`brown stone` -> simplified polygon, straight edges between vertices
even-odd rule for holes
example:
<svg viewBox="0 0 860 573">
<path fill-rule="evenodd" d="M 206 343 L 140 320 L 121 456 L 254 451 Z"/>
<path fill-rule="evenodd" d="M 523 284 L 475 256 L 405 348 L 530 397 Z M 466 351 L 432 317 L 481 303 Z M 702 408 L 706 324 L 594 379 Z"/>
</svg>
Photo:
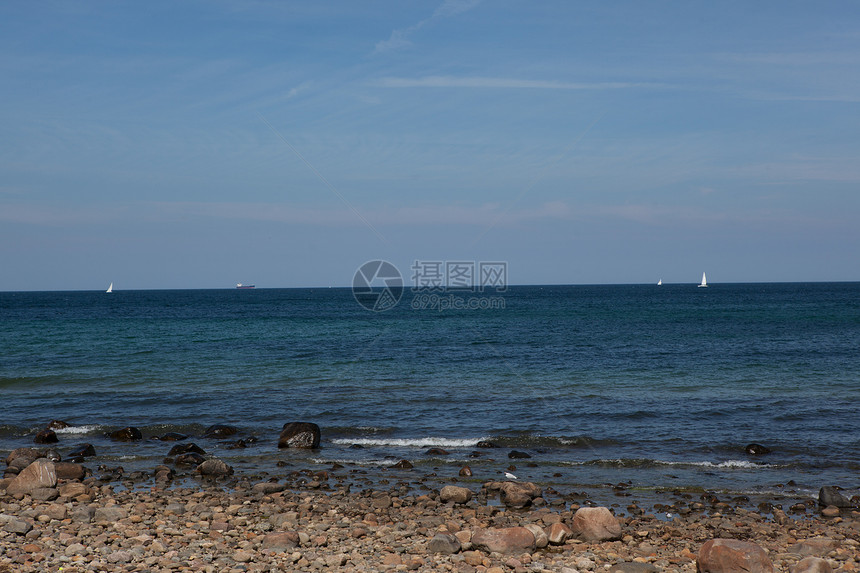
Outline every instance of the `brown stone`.
<svg viewBox="0 0 860 573">
<path fill-rule="evenodd" d="M 29 465 L 17 475 L 7 487 L 6 490 L 8 494 L 25 493 L 30 493 L 34 490 L 41 488 L 54 488 L 57 484 L 57 475 L 54 467 L 54 463 L 44 458 L 40 458 Z"/>
<path fill-rule="evenodd" d="M 508 507 L 513 508 L 523 508 L 531 505 L 533 500 L 542 495 L 542 489 L 538 486 L 529 482 L 502 482 L 499 487 L 501 501 Z"/>
<path fill-rule="evenodd" d="M 483 555 L 480 551 L 476 551 L 463 551 L 462 555 L 466 563 L 474 567 L 483 565 Z"/>
<path fill-rule="evenodd" d="M 536 540 L 534 534 L 524 527 L 512 527 L 508 528 L 497 528 L 479 529 L 473 532 L 471 541 L 474 547 L 489 552 L 496 552 L 505 554 L 531 552 L 535 550 Z"/>
<path fill-rule="evenodd" d="M 86 476 L 86 470 L 83 465 L 67 462 L 55 462 L 54 465 L 57 476 L 58 479 L 67 480 L 83 480 Z"/>
<path fill-rule="evenodd" d="M 832 518 L 840 516 L 840 510 L 837 506 L 830 505 L 821 510 L 821 516 Z"/>
<path fill-rule="evenodd" d="M 803 559 L 789 569 L 790 573 L 831 573 L 832 569 L 828 561 L 820 557 L 808 556 Z"/>
<path fill-rule="evenodd" d="M 281 532 L 269 533 L 263 538 L 262 547 L 265 550 L 284 551 L 288 549 L 292 549 L 299 545 L 299 537 L 298 533 L 291 531 Z"/>
<path fill-rule="evenodd" d="M 203 475 L 214 476 L 222 476 L 231 475 L 233 472 L 233 468 L 221 460 L 214 458 L 201 463 L 197 468 L 197 472 Z"/>
<path fill-rule="evenodd" d="M 427 550 L 429 553 L 450 554 L 457 553 L 461 548 L 461 544 L 456 536 L 449 534 L 439 533 L 430 540 L 427 545 Z"/>
<path fill-rule="evenodd" d="M 701 573 L 732 573 L 737 572 L 760 573 L 773 573 L 775 569 L 766 552 L 756 544 L 732 539 L 718 539 L 710 539 L 700 548 L 697 558 L 697 570 Z"/>
<path fill-rule="evenodd" d="M 587 542 L 597 542 L 620 539 L 622 531 L 620 524 L 613 514 L 606 507 L 584 507 L 577 510 L 573 517 L 571 528 L 573 536 Z"/>
<path fill-rule="evenodd" d="M 573 533 L 570 527 L 560 522 L 555 522 L 546 528 L 546 533 L 549 543 L 553 545 L 563 545 L 565 541 L 573 536 Z"/>
<path fill-rule="evenodd" d="M 29 447 L 21 447 L 23 448 L 18 448 L 9 453 L 5 461 L 6 461 L 7 466 L 11 465 L 17 460 L 22 458 L 25 460 L 20 464 L 22 469 L 41 457 L 44 457 L 44 451 Z"/>
<path fill-rule="evenodd" d="M 838 546 L 838 542 L 833 539 L 825 537 L 814 538 L 802 540 L 788 548 L 789 552 L 798 554 L 804 556 L 818 556 L 827 554 L 831 550 Z"/>
<path fill-rule="evenodd" d="M 472 496 L 472 491 L 468 488 L 449 485 L 442 488 L 440 492 L 440 500 L 443 502 L 451 502 L 459 504 L 464 504 L 471 500 Z"/>
</svg>

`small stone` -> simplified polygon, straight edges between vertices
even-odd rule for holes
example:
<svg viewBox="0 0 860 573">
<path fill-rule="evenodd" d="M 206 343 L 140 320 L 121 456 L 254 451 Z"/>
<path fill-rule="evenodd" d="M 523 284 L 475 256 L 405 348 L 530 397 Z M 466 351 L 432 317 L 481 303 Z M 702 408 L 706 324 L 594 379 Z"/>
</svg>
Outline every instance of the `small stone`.
<svg viewBox="0 0 860 573">
<path fill-rule="evenodd" d="M 559 522 L 554 522 L 546 529 L 546 534 L 548 538 L 548 542 L 553 545 L 563 545 L 573 534 L 572 530 L 566 524 Z"/>
<path fill-rule="evenodd" d="M 468 488 L 449 485 L 442 488 L 440 492 L 440 500 L 443 502 L 452 502 L 458 504 L 464 504 L 471 500 L 472 496 L 472 491 Z"/>
<path fill-rule="evenodd" d="M 718 539 L 710 539 L 701 546 L 697 558 L 697 566 L 699 573 L 727 573 L 741 571 L 752 573 L 774 573 L 774 567 L 764 550 L 756 544 L 732 539 Z"/>
<path fill-rule="evenodd" d="M 524 527 L 511 527 L 507 528 L 497 528 L 479 529 L 473 532 L 472 539 L 472 543 L 474 547 L 489 552 L 496 552 L 505 554 L 529 552 L 534 551 L 536 543 L 535 537 L 533 533 Z"/>
<path fill-rule="evenodd" d="M 838 517 L 840 515 L 840 511 L 839 507 L 833 505 L 829 505 L 820 511 L 822 516 L 830 518 Z"/>
<path fill-rule="evenodd" d="M 789 568 L 790 573 L 831 573 L 832 569 L 828 561 L 822 558 L 813 556 L 808 556 Z"/>
<path fill-rule="evenodd" d="M 427 549 L 429 553 L 451 554 L 457 553 L 461 549 L 461 545 L 458 539 L 453 535 L 440 533 L 436 535 L 428 542 Z"/>
</svg>

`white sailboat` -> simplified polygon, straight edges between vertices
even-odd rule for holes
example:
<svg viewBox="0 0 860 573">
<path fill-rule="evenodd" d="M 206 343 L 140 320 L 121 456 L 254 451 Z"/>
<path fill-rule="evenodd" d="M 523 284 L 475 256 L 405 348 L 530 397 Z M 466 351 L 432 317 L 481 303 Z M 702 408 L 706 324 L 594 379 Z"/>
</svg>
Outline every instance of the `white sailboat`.
<svg viewBox="0 0 860 573">
<path fill-rule="evenodd" d="M 106 293 L 112 293 L 113 289 L 113 283 L 111 282 L 107 290 L 106 289 Z"/>
<path fill-rule="evenodd" d="M 706 280 L 706 276 L 704 272 L 703 271 L 702 282 L 697 286 L 700 287 L 708 287 L 707 281 Z"/>
<path fill-rule="evenodd" d="M 658 286 L 662 286 L 662 279 L 659 279 L 657 285 Z"/>
</svg>

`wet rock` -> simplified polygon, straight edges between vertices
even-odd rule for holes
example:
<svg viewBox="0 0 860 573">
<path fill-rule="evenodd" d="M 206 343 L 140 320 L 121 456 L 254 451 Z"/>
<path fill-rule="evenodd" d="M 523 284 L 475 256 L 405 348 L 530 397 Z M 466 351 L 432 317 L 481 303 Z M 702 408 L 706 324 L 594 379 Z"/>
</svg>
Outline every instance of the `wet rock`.
<svg viewBox="0 0 860 573">
<path fill-rule="evenodd" d="M 760 444 L 755 443 L 751 443 L 744 448 L 745 452 L 749 455 L 763 455 L 771 453 L 770 449 Z"/>
<path fill-rule="evenodd" d="M 321 431 L 317 424 L 306 422 L 292 422 L 284 425 L 279 437 L 278 448 L 294 448 L 315 449 L 320 447 Z"/>
<path fill-rule="evenodd" d="M 473 473 L 470 467 L 468 466 L 464 466 L 459 470 L 458 475 L 462 477 L 472 477 Z"/>
<path fill-rule="evenodd" d="M 56 443 L 59 441 L 57 435 L 53 430 L 47 429 L 40 430 L 35 436 L 34 442 L 38 444 L 45 444 Z"/>
<path fill-rule="evenodd" d="M 109 438 L 116 441 L 134 441 L 141 440 L 143 437 L 141 432 L 138 428 L 129 426 L 112 432 L 108 434 Z"/>
<path fill-rule="evenodd" d="M 839 517 L 841 512 L 840 508 L 833 505 L 828 505 L 821 510 L 821 514 L 823 517 L 832 518 Z"/>
<path fill-rule="evenodd" d="M 67 480 L 83 480 L 87 475 L 87 471 L 85 467 L 77 463 L 65 462 L 58 462 L 54 464 L 55 471 L 58 479 Z"/>
<path fill-rule="evenodd" d="M 524 527 L 511 527 L 507 528 L 495 528 L 479 529 L 473 532 L 471 542 L 474 548 L 490 552 L 496 552 L 504 554 L 530 552 L 535 551 L 536 541 L 534 534 Z"/>
<path fill-rule="evenodd" d="M 232 475 L 233 471 L 233 468 L 221 460 L 214 457 L 213 459 L 207 460 L 198 466 L 196 471 L 201 474 L 207 476 L 223 476 Z"/>
<path fill-rule="evenodd" d="M 206 458 L 201 454 L 194 452 L 190 452 L 179 455 L 175 458 L 174 463 L 176 465 L 182 467 L 198 466 L 206 461 Z"/>
<path fill-rule="evenodd" d="M 513 450 L 508 453 L 508 458 L 513 459 L 525 459 L 532 458 L 530 457 L 532 456 L 527 453 L 515 450 Z"/>
<path fill-rule="evenodd" d="M 204 437 L 209 438 L 220 439 L 232 436 L 238 433 L 238 428 L 234 426 L 222 424 L 214 424 L 205 430 Z"/>
<path fill-rule="evenodd" d="M 429 448 L 426 452 L 427 455 L 438 455 L 445 456 L 450 455 L 450 452 L 441 448 L 433 447 L 435 448 Z"/>
<path fill-rule="evenodd" d="M 456 536 L 450 534 L 438 533 L 427 543 L 427 553 L 450 554 L 456 553 L 461 550 L 461 545 Z"/>
<path fill-rule="evenodd" d="M 174 445 L 171 449 L 168 454 L 170 456 L 176 456 L 188 453 L 195 453 L 200 455 L 204 455 L 207 453 L 201 448 L 193 443 L 189 443 L 185 444 L 180 444 Z"/>
<path fill-rule="evenodd" d="M 162 435 L 154 438 L 161 441 L 181 441 L 186 439 L 190 436 L 175 432 L 169 432 Z"/>
<path fill-rule="evenodd" d="M 96 451 L 92 444 L 86 443 L 78 446 L 74 448 L 68 453 L 68 457 L 73 458 L 79 458 L 92 457 L 96 455 Z"/>
<path fill-rule="evenodd" d="M 443 502 L 451 502 L 459 504 L 464 504 L 471 500 L 473 493 L 469 488 L 448 485 L 442 488 L 440 492 L 440 500 Z"/>
<path fill-rule="evenodd" d="M 709 540 L 702 545 L 697 556 L 697 568 L 700 573 L 732 573 L 742 571 L 752 573 L 774 573 L 774 567 L 766 552 L 756 544 L 732 539 L 722 539 L 718 538 Z"/>
<path fill-rule="evenodd" d="M 494 442 L 490 441 L 483 440 L 478 442 L 477 441 L 476 447 L 485 449 L 496 448 L 498 447 Z"/>
<path fill-rule="evenodd" d="M 620 539 L 622 531 L 620 523 L 607 507 L 582 507 L 576 511 L 573 517 L 571 528 L 573 536 L 590 543 L 611 540 Z"/>
<path fill-rule="evenodd" d="M 42 458 L 33 462 L 23 470 L 7 485 L 6 490 L 8 494 L 25 493 L 29 493 L 38 488 L 54 488 L 57 484 L 57 475 L 54 467 L 54 463 Z"/>
<path fill-rule="evenodd" d="M 403 459 L 405 460 L 401 460 L 393 465 L 392 467 L 396 469 L 411 469 L 413 468 L 413 464 L 407 460 Z"/>
<path fill-rule="evenodd" d="M 852 507 L 850 501 L 841 494 L 835 486 L 825 486 L 820 489 L 819 496 L 819 505 L 824 506 L 834 506 L 840 508 Z"/>
<path fill-rule="evenodd" d="M 53 430 L 65 429 L 71 426 L 70 424 L 64 421 L 60 420 L 53 420 L 46 425 L 46 429 Z"/>
</svg>

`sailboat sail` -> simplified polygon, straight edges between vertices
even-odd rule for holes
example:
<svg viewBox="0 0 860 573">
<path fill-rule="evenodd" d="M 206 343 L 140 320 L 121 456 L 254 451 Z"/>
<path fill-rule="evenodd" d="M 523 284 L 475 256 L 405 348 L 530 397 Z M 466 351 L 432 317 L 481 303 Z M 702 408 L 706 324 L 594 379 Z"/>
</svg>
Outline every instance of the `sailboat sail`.
<svg viewBox="0 0 860 573">
<path fill-rule="evenodd" d="M 702 281 L 701 284 L 697 285 L 700 287 L 705 287 L 709 286 L 707 284 L 706 275 L 703 271 Z"/>
<path fill-rule="evenodd" d="M 112 293 L 113 289 L 113 283 L 111 282 L 107 290 L 106 289 L 106 293 Z"/>
</svg>

